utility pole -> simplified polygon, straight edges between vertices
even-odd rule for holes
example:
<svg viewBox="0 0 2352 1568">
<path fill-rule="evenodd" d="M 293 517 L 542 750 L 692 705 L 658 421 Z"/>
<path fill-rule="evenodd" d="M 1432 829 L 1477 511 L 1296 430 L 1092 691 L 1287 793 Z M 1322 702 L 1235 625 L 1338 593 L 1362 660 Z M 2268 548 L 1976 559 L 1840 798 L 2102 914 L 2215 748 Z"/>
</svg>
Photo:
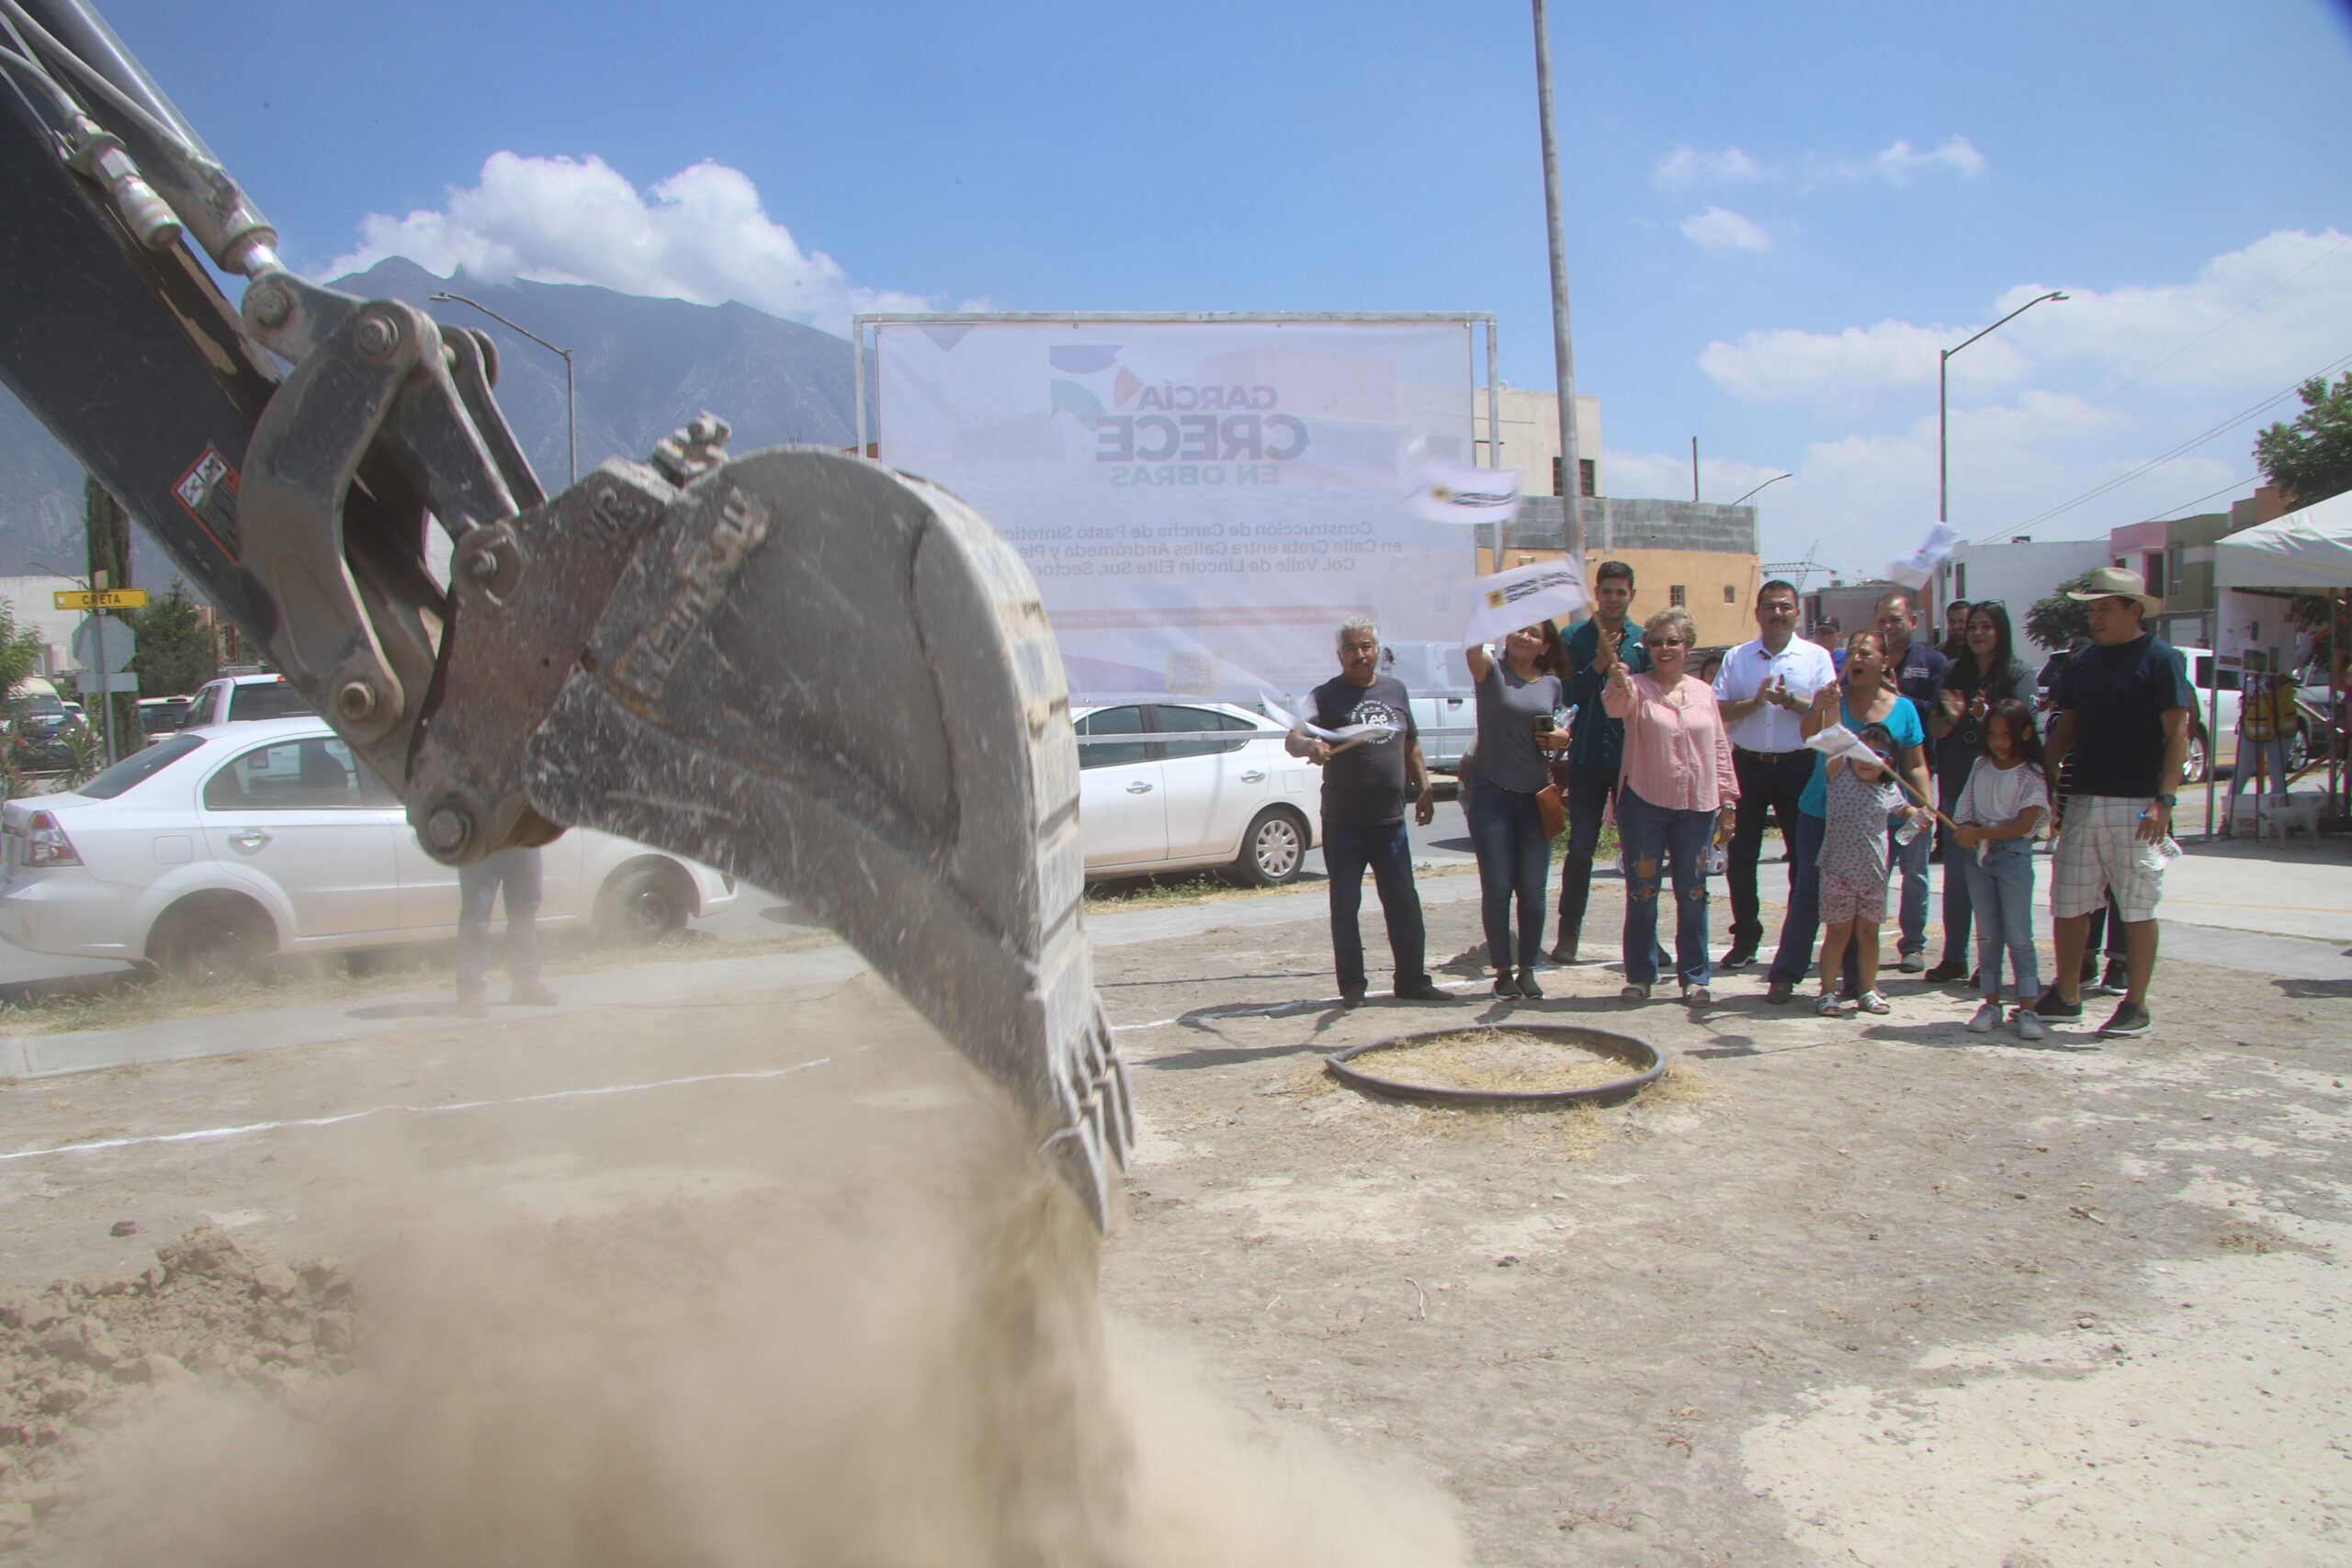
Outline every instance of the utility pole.
<svg viewBox="0 0 2352 1568">
<path fill-rule="evenodd" d="M 94 476 L 85 475 L 85 509 L 86 574 L 93 587 L 101 590 L 131 587 L 130 523 L 126 511 Z M 118 739 L 140 733 L 136 692 L 126 694 L 102 690 L 98 695 L 108 764 L 117 760 Z M 99 617 L 103 628 L 105 612 L 94 608 L 91 613 Z M 109 676 L 103 668 L 97 672 L 103 682 Z"/>
<path fill-rule="evenodd" d="M 1535 52 L 1553 301 L 1561 459 L 1559 488 L 1563 502 L 1565 547 L 1567 554 L 1581 561 L 1585 545 L 1581 504 L 1581 469 L 1577 441 L 1574 373 L 1567 276 L 1565 257 L 1563 202 L 1555 133 L 1546 0 L 1532 0 Z"/>
<path fill-rule="evenodd" d="M 1694 504 L 1701 502 L 1700 457 L 1698 438 L 1694 435 L 1691 440 L 1692 498 Z"/>
</svg>

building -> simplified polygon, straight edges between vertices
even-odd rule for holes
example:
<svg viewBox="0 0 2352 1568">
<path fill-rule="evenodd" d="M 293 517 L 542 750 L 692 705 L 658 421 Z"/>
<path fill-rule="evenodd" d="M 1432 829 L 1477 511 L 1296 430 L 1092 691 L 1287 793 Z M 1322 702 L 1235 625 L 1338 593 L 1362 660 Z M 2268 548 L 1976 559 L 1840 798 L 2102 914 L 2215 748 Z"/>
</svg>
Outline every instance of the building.
<svg viewBox="0 0 2352 1568">
<path fill-rule="evenodd" d="M 1702 647 L 1729 646 L 1755 636 L 1753 610 L 1760 578 L 1756 507 L 1663 500 L 1593 497 L 1582 506 L 1588 572 L 1608 558 L 1622 559 L 1635 571 L 1637 617 L 1671 606 L 1684 608 L 1693 616 Z M 1558 557 L 1564 553 L 1565 511 L 1561 498 L 1536 494 L 1524 499 L 1519 519 L 1510 526 L 1502 555 L 1507 567 Z M 1482 574 L 1495 570 L 1491 547 L 1479 547 L 1478 570 Z"/>
<path fill-rule="evenodd" d="M 2025 612 L 2031 604 L 2053 592 L 2060 583 L 2112 562 L 2109 541 L 2101 538 L 2039 541 L 2022 535 L 2003 544 L 1962 544 L 1939 570 L 1934 599 L 1938 609 L 1958 599 L 1973 603 L 1987 600 L 2000 602 L 2007 610 L 2019 643 L 2028 642 L 2023 626 Z M 1936 630 L 1940 640 L 1940 618 Z"/>
<path fill-rule="evenodd" d="M 44 648 L 31 672 L 47 678 L 78 668 L 70 650 L 73 632 L 88 613 L 81 610 L 59 610 L 54 607 L 54 592 L 78 590 L 84 585 L 72 578 L 44 575 L 0 576 L 0 604 L 5 604 L 17 630 L 32 629 L 40 635 Z"/>
<path fill-rule="evenodd" d="M 1497 397 L 1502 435 L 1500 452 L 1493 466 L 1522 469 L 1525 475 L 1524 491 L 1531 495 L 1558 495 L 1559 422 L 1557 393 L 1513 387 L 1502 384 Z M 1582 480 L 1580 494 L 1593 498 L 1604 493 L 1600 470 L 1601 423 L 1599 397 L 1580 393 L 1577 398 L 1576 431 Z M 1482 462 L 1489 436 L 1487 396 L 1482 389 L 1474 395 L 1474 427 Z"/>
</svg>

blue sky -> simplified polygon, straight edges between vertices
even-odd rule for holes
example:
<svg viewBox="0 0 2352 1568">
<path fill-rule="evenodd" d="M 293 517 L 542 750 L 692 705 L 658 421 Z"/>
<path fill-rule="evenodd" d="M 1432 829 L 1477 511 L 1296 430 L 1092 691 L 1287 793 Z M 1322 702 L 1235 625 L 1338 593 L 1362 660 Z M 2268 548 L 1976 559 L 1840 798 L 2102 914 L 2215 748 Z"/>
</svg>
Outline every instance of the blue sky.
<svg viewBox="0 0 2352 1568">
<path fill-rule="evenodd" d="M 393 12 L 289 4 L 110 0 L 107 16 L 284 231 L 288 259 L 311 271 L 397 250 L 427 264 L 750 303 L 839 330 L 856 306 L 1103 310 L 1494 310 L 1508 379 L 1553 384 L 1530 23 L 1524 3 L 977 6 L 876 0 L 860 6 L 409 4 Z M 1763 497 L 1767 554 L 1868 570 L 1915 544 L 1935 514 L 1935 353 L 2045 288 L 2069 290 L 1953 361 L 1953 520 L 1966 536 L 2079 536 L 2248 486 L 2252 432 L 2291 400 L 2088 502 L 2060 507 L 2352 353 L 2352 140 L 2338 132 L 2352 79 L 2352 32 L 2342 0 L 1890 6 L 1880 4 L 1573 6 L 1555 9 L 1579 389 L 1602 397 L 1609 491 L 1687 495 L 1689 439 L 1701 438 L 1710 500 L 1792 469 Z"/>
</svg>

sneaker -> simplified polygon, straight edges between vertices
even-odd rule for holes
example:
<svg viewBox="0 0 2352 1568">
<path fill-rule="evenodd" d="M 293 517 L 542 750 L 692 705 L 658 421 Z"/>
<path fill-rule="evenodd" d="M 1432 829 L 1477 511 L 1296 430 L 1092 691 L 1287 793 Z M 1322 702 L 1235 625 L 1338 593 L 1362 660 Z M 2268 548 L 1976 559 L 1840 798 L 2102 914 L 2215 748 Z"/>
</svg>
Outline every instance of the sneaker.
<svg viewBox="0 0 2352 1568">
<path fill-rule="evenodd" d="M 1766 1000 L 1772 1005 L 1784 1005 L 1792 999 L 1793 987 L 1792 982 L 1781 980 L 1769 981 Z"/>
<path fill-rule="evenodd" d="M 2041 1019 L 2030 1007 L 2018 1007 L 2013 1014 L 2016 1031 L 2021 1041 L 2041 1041 L 2047 1037 L 2047 1030 Z"/>
<path fill-rule="evenodd" d="M 560 1001 L 559 996 L 536 978 L 514 981 L 508 1000 L 511 1005 L 551 1006 Z"/>
<path fill-rule="evenodd" d="M 1843 1016 L 1843 1002 L 1834 992 L 1825 991 L 1818 995 L 1815 1006 L 1816 1014 L 1827 1018 L 1838 1018 Z"/>
<path fill-rule="evenodd" d="M 1450 1002 L 1456 999 L 1453 995 L 1437 986 L 1431 978 L 1424 976 L 1414 981 L 1397 985 L 1392 992 L 1396 1000 L 1427 1002 Z"/>
<path fill-rule="evenodd" d="M 1628 984 L 1620 990 L 1620 1000 L 1631 1003 L 1645 1002 L 1650 997 L 1650 987 L 1635 984 Z"/>
<path fill-rule="evenodd" d="M 2129 987 L 2128 962 L 2118 959 L 2111 959 L 2107 963 L 2102 981 L 2103 988 L 2108 994 L 2119 996 L 2128 994 Z"/>
<path fill-rule="evenodd" d="M 1504 972 L 1498 975 L 1492 985 L 1492 995 L 1498 998 L 1515 999 L 1522 994 L 1518 981 L 1510 972 Z"/>
<path fill-rule="evenodd" d="M 1693 1007 L 1704 1007 L 1712 1004 L 1713 998 L 1711 990 L 1706 985 L 1685 987 L 1682 993 L 1682 999 L 1685 1004 Z"/>
<path fill-rule="evenodd" d="M 2053 986 L 2049 987 L 2033 1006 L 2032 1010 L 2044 1021 L 2079 1021 L 2083 1012 L 2081 1001 L 2065 1002 Z"/>
<path fill-rule="evenodd" d="M 1924 977 L 1928 983 L 1944 984 L 1960 978 L 1968 966 L 1959 959 L 1948 957 L 1926 970 Z"/>
<path fill-rule="evenodd" d="M 1738 943 L 1722 958 L 1717 967 L 1726 971 L 1736 971 L 1746 967 L 1755 961 L 1758 950 L 1755 943 Z"/>
<path fill-rule="evenodd" d="M 1921 974 L 1927 967 L 1923 954 L 1916 952 L 1900 953 L 1898 966 L 1899 972 L 1907 975 Z"/>
<path fill-rule="evenodd" d="M 1578 941 L 1576 937 L 1565 937 L 1556 942 L 1548 955 L 1552 963 L 1561 965 L 1572 965 L 1577 962 Z"/>
<path fill-rule="evenodd" d="M 1530 999 L 1543 999 L 1544 993 L 1538 984 L 1532 970 L 1522 969 L 1518 972 L 1517 979 L 1519 993 L 1521 997 Z"/>
<path fill-rule="evenodd" d="M 1862 994 L 1856 1003 L 1859 1011 L 1872 1015 L 1883 1016 L 1891 1012 L 1891 1004 L 1877 990 L 1873 989 Z"/>
<path fill-rule="evenodd" d="M 2095 986 L 2099 978 L 2098 959 L 2095 954 L 2086 953 L 2082 960 L 2079 978 L 2081 983 L 2086 986 Z"/>
<path fill-rule="evenodd" d="M 1964 1026 L 1972 1033 L 1984 1034 L 1995 1032 L 2004 1021 L 2004 1010 L 1996 1000 L 1985 999 Z"/>
<path fill-rule="evenodd" d="M 2152 1016 L 2147 1009 L 2125 1001 L 2120 1005 L 2108 1021 L 2098 1032 L 2099 1038 L 2120 1038 L 2142 1036 L 2150 1032 L 2153 1026 Z"/>
<path fill-rule="evenodd" d="M 1366 999 L 1367 993 L 1364 987 L 1342 988 L 1340 998 L 1340 1003 L 1342 1008 L 1351 1010 L 1363 1006 Z"/>
<path fill-rule="evenodd" d="M 460 992 L 458 996 L 455 1010 L 458 1016 L 469 1018 L 480 1018 L 487 1015 L 488 1010 L 484 994 L 477 992 Z"/>
</svg>

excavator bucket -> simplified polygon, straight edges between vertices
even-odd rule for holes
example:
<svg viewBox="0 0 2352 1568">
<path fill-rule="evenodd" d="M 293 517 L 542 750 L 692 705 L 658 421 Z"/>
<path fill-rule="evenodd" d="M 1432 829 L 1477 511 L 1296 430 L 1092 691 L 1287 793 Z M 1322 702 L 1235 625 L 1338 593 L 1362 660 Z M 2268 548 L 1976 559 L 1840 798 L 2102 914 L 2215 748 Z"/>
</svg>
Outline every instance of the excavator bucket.
<svg viewBox="0 0 2352 1568">
<path fill-rule="evenodd" d="M 693 479 L 638 545 L 606 602 L 582 659 L 526 748 L 523 784 L 534 809 L 549 821 L 594 826 L 697 858 L 787 897 L 829 925 L 1035 1118 L 1043 1144 L 1100 1224 L 1107 1214 L 1109 1173 L 1132 1139 L 1126 1084 L 1096 995 L 1083 929 L 1077 757 L 1062 666 L 1033 580 L 1012 549 L 968 507 L 940 488 L 851 456 L 786 447 L 729 460 Z"/>
</svg>

